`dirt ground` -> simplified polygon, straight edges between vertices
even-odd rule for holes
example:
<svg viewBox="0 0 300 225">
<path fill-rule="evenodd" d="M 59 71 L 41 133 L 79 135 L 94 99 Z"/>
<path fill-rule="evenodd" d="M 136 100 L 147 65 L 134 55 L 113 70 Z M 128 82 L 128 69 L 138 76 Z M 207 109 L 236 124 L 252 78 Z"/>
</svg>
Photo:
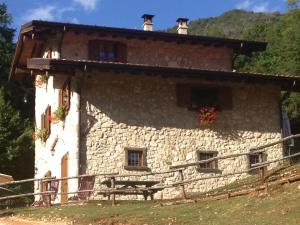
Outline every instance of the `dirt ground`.
<svg viewBox="0 0 300 225">
<path fill-rule="evenodd" d="M 72 223 L 61 222 L 63 221 L 58 222 L 54 222 L 40 221 L 33 221 L 33 220 L 16 217 L 12 216 L 14 217 L 8 217 L 0 218 L 0 225 L 67 225 Z"/>
</svg>

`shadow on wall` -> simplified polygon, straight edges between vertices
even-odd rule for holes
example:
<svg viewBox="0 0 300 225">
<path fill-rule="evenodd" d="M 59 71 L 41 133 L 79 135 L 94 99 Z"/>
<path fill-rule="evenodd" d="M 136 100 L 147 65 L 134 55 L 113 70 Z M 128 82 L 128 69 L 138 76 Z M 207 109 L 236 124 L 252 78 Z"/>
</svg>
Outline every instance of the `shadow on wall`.
<svg viewBox="0 0 300 225">
<path fill-rule="evenodd" d="M 270 115 L 270 110 L 277 113 L 277 99 L 272 99 L 275 101 L 268 101 L 264 94 L 253 88 L 244 87 L 240 84 L 233 88 L 233 110 L 224 111 L 219 113 L 216 125 L 210 128 L 213 132 L 200 127 L 198 123 L 198 112 L 178 107 L 176 95 L 176 84 L 179 82 L 197 82 L 201 83 L 201 81 L 177 79 L 167 79 L 159 77 L 150 77 L 141 75 L 107 74 L 100 74 L 94 76 L 83 78 L 81 93 L 81 155 L 82 163 L 86 160 L 85 153 L 88 147 L 86 146 L 87 136 L 91 130 L 99 130 L 106 128 L 116 129 L 130 127 L 142 128 L 147 133 L 147 128 L 155 128 L 155 132 L 159 133 L 163 130 L 169 132 L 179 129 L 181 133 L 185 134 L 188 132 L 199 132 L 199 135 L 203 135 L 214 138 L 219 138 L 230 141 L 242 139 L 245 132 L 250 132 L 267 133 L 278 132 L 278 128 L 279 119 L 278 115 Z M 224 82 L 217 85 L 224 85 Z M 198 130 L 203 129 L 204 133 Z M 167 136 L 171 137 L 170 132 Z M 274 123 L 275 119 L 278 123 Z"/>
<path fill-rule="evenodd" d="M 192 111 L 185 108 L 181 108 L 177 106 L 176 90 L 176 83 L 183 81 L 179 79 L 165 79 L 157 77 L 150 77 L 139 75 L 140 79 L 135 76 L 122 76 L 113 75 L 86 79 L 82 88 L 82 124 L 84 128 L 89 129 L 95 125 L 100 128 L 108 122 L 112 121 L 117 124 L 124 124 L 128 126 L 145 127 L 155 128 L 160 131 L 162 128 L 175 129 L 192 130 L 199 129 L 199 125 L 197 119 L 199 115 L 197 111 Z M 258 96 L 258 90 L 251 90 L 246 93 L 240 93 L 244 90 L 235 88 L 233 90 L 233 97 L 234 109 L 230 110 L 219 112 L 216 124 L 211 129 L 218 134 L 216 135 L 235 139 L 240 137 L 238 134 L 244 131 L 265 133 L 266 132 L 277 132 L 279 120 L 274 124 L 274 117 L 279 119 L 278 115 L 271 115 L 268 105 L 278 111 L 277 106 L 277 99 L 274 99 L 275 107 L 270 103 L 264 103 L 264 96 Z"/>
</svg>

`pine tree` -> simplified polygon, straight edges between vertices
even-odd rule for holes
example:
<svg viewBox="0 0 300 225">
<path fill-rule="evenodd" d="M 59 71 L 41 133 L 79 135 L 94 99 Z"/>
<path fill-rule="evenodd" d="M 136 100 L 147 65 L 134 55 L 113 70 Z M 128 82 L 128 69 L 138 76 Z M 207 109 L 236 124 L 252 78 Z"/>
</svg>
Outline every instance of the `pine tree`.
<svg viewBox="0 0 300 225">
<path fill-rule="evenodd" d="M 13 56 L 14 47 L 13 40 L 15 30 L 10 28 L 10 26 L 12 19 L 8 12 L 5 4 L 0 4 L 0 173 L 8 173 L 18 179 L 32 177 L 33 173 L 34 148 L 32 140 L 33 125 L 28 118 L 32 113 L 34 106 L 33 104 L 26 104 L 23 99 L 30 91 L 30 87 L 29 82 L 19 81 L 9 81 L 8 77 Z"/>
</svg>

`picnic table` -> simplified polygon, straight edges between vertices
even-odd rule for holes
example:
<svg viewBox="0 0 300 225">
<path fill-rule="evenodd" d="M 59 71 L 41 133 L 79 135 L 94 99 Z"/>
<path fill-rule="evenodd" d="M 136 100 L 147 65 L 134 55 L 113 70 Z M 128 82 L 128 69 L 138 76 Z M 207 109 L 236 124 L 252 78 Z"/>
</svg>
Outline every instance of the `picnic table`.
<svg viewBox="0 0 300 225">
<path fill-rule="evenodd" d="M 150 195 L 151 200 L 154 200 L 153 195 L 157 192 L 161 190 L 162 190 L 162 188 L 148 189 L 148 188 L 160 183 L 160 181 L 151 181 L 131 180 L 115 180 L 109 179 L 102 182 L 100 183 L 104 185 L 105 185 L 109 188 L 114 188 L 114 190 L 107 192 L 98 192 L 98 194 L 101 194 L 108 197 L 109 200 L 112 193 L 114 199 L 114 194 L 125 195 L 143 195 L 145 200 L 147 200 Z"/>
</svg>

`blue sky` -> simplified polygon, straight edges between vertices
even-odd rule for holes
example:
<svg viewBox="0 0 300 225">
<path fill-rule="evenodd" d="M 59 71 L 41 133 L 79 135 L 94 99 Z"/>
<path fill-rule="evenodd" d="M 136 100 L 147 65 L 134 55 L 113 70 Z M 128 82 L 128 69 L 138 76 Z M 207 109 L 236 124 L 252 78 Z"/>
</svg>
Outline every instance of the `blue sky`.
<svg viewBox="0 0 300 225">
<path fill-rule="evenodd" d="M 33 19 L 39 19 L 51 21 L 58 21 L 87 24 L 120 27 L 140 29 L 142 24 L 141 15 L 147 13 L 156 15 L 154 19 L 154 29 L 165 29 L 173 26 L 178 17 L 185 17 L 193 20 L 199 18 L 205 18 L 219 15 L 226 11 L 236 8 L 244 9 L 249 11 L 262 12 L 268 12 L 277 11 L 284 12 L 286 9 L 286 0 L 3 0 L 8 6 L 9 11 L 13 17 L 13 27 L 18 29 L 24 23 Z"/>
</svg>

